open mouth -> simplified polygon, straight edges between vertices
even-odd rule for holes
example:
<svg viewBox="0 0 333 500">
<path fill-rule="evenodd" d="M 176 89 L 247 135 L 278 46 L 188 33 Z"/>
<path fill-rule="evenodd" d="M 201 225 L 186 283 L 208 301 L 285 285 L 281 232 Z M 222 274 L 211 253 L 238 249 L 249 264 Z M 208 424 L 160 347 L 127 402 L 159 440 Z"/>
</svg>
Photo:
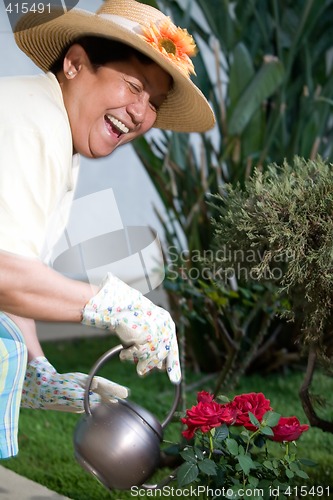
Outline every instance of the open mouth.
<svg viewBox="0 0 333 500">
<path fill-rule="evenodd" d="M 104 116 L 104 121 L 105 119 L 106 126 L 110 134 L 115 135 L 118 139 L 122 134 L 126 134 L 129 132 L 129 128 L 119 120 L 112 116 L 113 115 L 108 115 L 108 114 Z"/>
</svg>

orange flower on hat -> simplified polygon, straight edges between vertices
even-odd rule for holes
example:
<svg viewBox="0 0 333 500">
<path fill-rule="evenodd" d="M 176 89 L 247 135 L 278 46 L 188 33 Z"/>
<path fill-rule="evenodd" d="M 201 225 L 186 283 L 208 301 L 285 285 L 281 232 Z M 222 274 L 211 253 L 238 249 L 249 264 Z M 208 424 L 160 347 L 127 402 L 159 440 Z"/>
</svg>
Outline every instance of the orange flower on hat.
<svg viewBox="0 0 333 500">
<path fill-rule="evenodd" d="M 147 27 L 142 27 L 143 32 L 142 36 L 144 40 L 166 57 L 172 61 L 188 76 L 190 73 L 195 74 L 194 67 L 190 57 L 196 55 L 196 46 L 192 36 L 184 29 L 175 26 L 169 17 L 157 24 L 152 23 Z"/>
</svg>

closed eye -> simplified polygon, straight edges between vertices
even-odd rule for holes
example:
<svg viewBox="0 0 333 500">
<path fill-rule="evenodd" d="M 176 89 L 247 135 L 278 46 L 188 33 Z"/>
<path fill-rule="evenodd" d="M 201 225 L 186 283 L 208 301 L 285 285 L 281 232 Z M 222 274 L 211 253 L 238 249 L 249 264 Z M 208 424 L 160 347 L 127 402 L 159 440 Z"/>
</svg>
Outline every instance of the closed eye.
<svg viewBox="0 0 333 500">
<path fill-rule="evenodd" d="M 137 94 L 141 93 L 143 89 L 142 88 L 140 85 L 133 82 L 128 81 L 127 83 L 128 83 L 130 89 L 133 93 Z"/>
</svg>

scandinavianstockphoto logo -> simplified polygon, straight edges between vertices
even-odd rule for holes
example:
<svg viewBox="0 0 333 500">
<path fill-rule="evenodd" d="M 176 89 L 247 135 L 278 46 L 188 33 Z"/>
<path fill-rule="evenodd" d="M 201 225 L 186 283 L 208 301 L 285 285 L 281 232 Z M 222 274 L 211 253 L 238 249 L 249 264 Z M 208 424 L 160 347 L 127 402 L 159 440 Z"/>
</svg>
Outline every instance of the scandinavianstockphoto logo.
<svg viewBox="0 0 333 500">
<path fill-rule="evenodd" d="M 19 23 L 23 16 L 35 16 L 33 25 L 43 24 L 51 20 L 64 14 L 68 11 L 72 9 L 78 4 L 79 0 L 65 0 L 35 1 L 31 0 L 23 1 L 19 1 L 3 0 L 6 12 L 13 32 L 17 32 L 21 30 Z"/>
<path fill-rule="evenodd" d="M 123 224 L 120 212 L 112 188 L 109 188 L 75 199 L 72 204 L 70 216 L 65 231 L 54 246 L 54 236 L 50 233 L 42 255 L 43 261 L 48 261 L 55 270 L 71 278 L 99 285 L 108 271 L 145 295 L 159 287 L 165 278 L 165 270 L 163 253 L 157 232 L 153 230 L 148 226 L 128 226 Z"/>
</svg>

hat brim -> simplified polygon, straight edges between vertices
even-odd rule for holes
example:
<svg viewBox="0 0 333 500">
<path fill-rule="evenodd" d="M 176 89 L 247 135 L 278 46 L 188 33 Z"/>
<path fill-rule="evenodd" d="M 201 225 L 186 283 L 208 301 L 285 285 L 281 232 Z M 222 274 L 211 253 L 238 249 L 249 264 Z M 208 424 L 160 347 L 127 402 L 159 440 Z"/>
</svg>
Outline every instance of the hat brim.
<svg viewBox="0 0 333 500">
<path fill-rule="evenodd" d="M 153 127 L 157 128 L 182 132 L 204 132 L 212 128 L 215 123 L 214 114 L 207 100 L 198 87 L 170 60 L 149 44 L 141 37 L 129 29 L 111 20 L 83 10 L 73 9 L 62 15 L 57 15 L 50 20 L 51 14 L 45 15 L 43 20 L 43 14 L 36 15 L 28 14 L 21 19 L 16 27 L 15 38 L 18 47 L 40 68 L 44 71 L 48 71 L 59 58 L 65 49 L 79 37 L 88 35 L 99 36 L 116 40 L 131 46 L 149 57 L 173 77 L 173 86 L 165 101 L 158 111 L 157 118 Z"/>
</svg>

